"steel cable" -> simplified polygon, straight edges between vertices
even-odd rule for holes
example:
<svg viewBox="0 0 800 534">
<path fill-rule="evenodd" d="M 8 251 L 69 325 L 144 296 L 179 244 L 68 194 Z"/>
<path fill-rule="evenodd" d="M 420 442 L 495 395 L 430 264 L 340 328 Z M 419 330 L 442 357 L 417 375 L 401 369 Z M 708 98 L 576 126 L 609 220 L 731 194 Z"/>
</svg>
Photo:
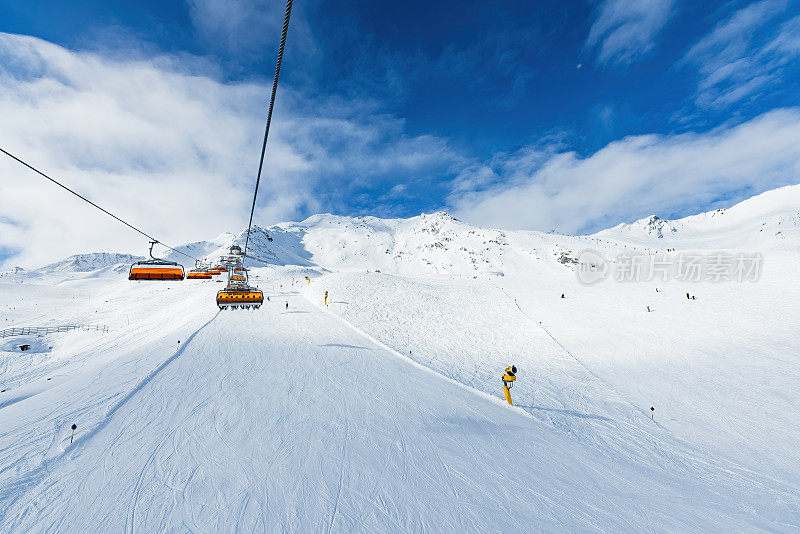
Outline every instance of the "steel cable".
<svg viewBox="0 0 800 534">
<path fill-rule="evenodd" d="M 252 225 L 253 216 L 257 198 L 258 189 L 262 172 L 266 148 L 277 89 L 287 35 L 293 0 L 287 0 L 285 15 L 277 61 L 269 105 L 266 125 L 254 193 L 253 199 L 247 232 L 245 246 L 243 251 L 245 255 L 248 249 L 250 233 Z"/>
<path fill-rule="evenodd" d="M 150 235 L 98 205 L 92 201 L 63 184 L 21 159 L 0 147 L 0 152 L 6 155 L 24 166 L 69 192 L 108 215 L 118 221 L 144 236 L 150 240 L 162 245 L 172 251 L 197 261 L 199 260 L 181 251 L 167 245 L 161 241 Z"/>
</svg>

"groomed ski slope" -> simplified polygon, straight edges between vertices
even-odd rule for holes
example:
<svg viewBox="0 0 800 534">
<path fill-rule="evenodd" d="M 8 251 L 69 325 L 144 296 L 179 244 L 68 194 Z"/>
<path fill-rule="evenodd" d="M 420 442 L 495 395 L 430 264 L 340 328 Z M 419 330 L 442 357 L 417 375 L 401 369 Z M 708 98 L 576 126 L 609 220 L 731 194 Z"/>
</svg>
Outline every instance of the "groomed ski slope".
<svg viewBox="0 0 800 534">
<path fill-rule="evenodd" d="M 270 299 L 259 311 L 217 312 L 212 296 L 218 285 L 212 282 L 154 285 L 132 284 L 116 277 L 68 283 L 99 306 L 105 295 L 128 298 L 125 312 L 110 302 L 102 312 L 116 321 L 114 339 L 85 340 L 88 350 L 65 353 L 61 384 L 0 409 L 0 445 L 4 454 L 0 500 L 0 532 L 308 531 L 321 532 L 441 531 L 446 532 L 599 531 L 789 531 L 797 526 L 798 494 L 792 486 L 715 462 L 652 424 L 567 361 L 550 363 L 554 395 L 569 404 L 575 379 L 604 395 L 581 395 L 580 410 L 564 410 L 548 422 L 449 379 L 395 353 L 296 292 L 298 272 L 265 269 L 255 273 Z M 33 363 L 14 388 L 44 381 L 53 368 Z M 589 421 L 583 432 L 567 432 L 551 423 L 556 420 L 580 426 Z M 69 421 L 79 421 L 77 440 L 69 446 Z M 141 315 L 160 301 L 158 318 Z M 545 338 L 536 341 L 546 351 L 552 350 Z M 51 444 L 40 457 L 43 440 Z"/>
<path fill-rule="evenodd" d="M 800 283 L 796 254 L 767 254 L 760 282 L 683 283 L 678 281 L 627 283 L 610 280 L 591 286 L 580 284 L 573 272 L 560 265 L 544 265 L 529 274 L 498 276 L 403 276 L 371 272 L 336 272 L 315 280 L 303 290 L 313 302 L 322 303 L 324 290 L 330 293 L 328 309 L 389 346 L 444 375 L 492 395 L 501 396 L 498 372 L 513 363 L 520 369 L 513 397 L 535 418 L 609 450 L 620 440 L 631 450 L 638 437 L 623 438 L 626 428 L 618 425 L 620 418 L 637 428 L 650 428 L 650 407 L 655 407 L 656 428 L 703 449 L 706 457 L 800 486 L 800 430 L 794 419 L 800 408 L 797 392 L 800 381 L 800 319 L 795 296 Z M 596 417 L 569 417 L 573 414 L 600 414 L 615 419 L 613 426 Z M 645 455 L 659 454 L 664 448 L 659 444 Z M 687 301 L 686 291 L 698 297 Z"/>
</svg>

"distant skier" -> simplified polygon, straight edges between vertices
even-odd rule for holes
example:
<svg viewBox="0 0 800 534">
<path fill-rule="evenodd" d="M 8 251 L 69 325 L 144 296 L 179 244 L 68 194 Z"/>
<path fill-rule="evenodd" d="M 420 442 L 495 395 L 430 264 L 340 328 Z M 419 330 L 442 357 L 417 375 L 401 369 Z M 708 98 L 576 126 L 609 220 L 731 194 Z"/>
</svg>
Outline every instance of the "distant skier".
<svg viewBox="0 0 800 534">
<path fill-rule="evenodd" d="M 690 299 L 690 296 L 688 292 L 686 294 L 687 300 Z"/>
<path fill-rule="evenodd" d="M 561 298 L 564 299 L 565 298 L 565 294 L 562 293 Z"/>
<path fill-rule="evenodd" d="M 285 305 L 286 310 L 288 310 L 288 300 Z"/>
<path fill-rule="evenodd" d="M 649 306 L 647 306 L 647 312 L 651 312 L 651 308 L 650 310 Z"/>
</svg>

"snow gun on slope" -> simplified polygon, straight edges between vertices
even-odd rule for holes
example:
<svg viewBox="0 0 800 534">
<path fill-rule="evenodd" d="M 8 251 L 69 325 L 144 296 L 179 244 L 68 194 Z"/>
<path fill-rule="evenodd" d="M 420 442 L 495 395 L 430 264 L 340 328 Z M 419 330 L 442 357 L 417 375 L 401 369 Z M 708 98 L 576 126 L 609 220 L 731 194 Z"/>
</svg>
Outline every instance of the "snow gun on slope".
<svg viewBox="0 0 800 534">
<path fill-rule="evenodd" d="M 517 368 L 513 365 L 505 368 L 505 373 L 501 376 L 503 383 L 503 389 L 506 401 L 511 405 L 513 405 L 512 399 L 510 395 L 510 390 L 513 385 L 513 383 L 516 379 L 515 373 L 517 372 Z"/>
</svg>

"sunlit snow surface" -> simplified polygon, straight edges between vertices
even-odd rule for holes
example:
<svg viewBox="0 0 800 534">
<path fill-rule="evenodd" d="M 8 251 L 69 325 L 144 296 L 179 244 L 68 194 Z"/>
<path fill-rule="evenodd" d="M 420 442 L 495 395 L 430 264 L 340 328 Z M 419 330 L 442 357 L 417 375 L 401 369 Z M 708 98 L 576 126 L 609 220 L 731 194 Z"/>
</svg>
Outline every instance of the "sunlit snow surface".
<svg viewBox="0 0 800 534">
<path fill-rule="evenodd" d="M 660 238 L 647 222 L 584 238 L 474 228 L 439 213 L 400 222 L 324 216 L 258 231 L 252 253 L 271 265 L 251 269 L 252 279 L 271 298 L 259 310 L 218 312 L 213 300 L 218 281 L 130 282 L 111 256 L 84 257 L 41 272 L 4 273 L 0 280 L 0 327 L 70 324 L 109 325 L 109 333 L 80 331 L 0 339 L 0 492 L 0 532 L 308 531 L 313 532 L 731 531 L 796 531 L 800 526 L 800 473 L 797 386 L 800 380 L 799 250 L 790 189 L 764 205 L 722 213 L 727 225 L 702 227 L 687 220 L 666 222 L 678 230 Z M 558 260 L 588 247 L 609 257 L 627 252 L 653 253 L 681 245 L 681 233 L 697 248 L 760 251 L 765 258 L 759 283 L 579 283 L 571 266 Z M 503 401 L 499 374 L 510 363 L 519 368 L 512 409 Z M 238 237 L 230 234 L 191 248 L 212 258 Z M 78 425 L 70 445 L 71 424 Z"/>
</svg>

